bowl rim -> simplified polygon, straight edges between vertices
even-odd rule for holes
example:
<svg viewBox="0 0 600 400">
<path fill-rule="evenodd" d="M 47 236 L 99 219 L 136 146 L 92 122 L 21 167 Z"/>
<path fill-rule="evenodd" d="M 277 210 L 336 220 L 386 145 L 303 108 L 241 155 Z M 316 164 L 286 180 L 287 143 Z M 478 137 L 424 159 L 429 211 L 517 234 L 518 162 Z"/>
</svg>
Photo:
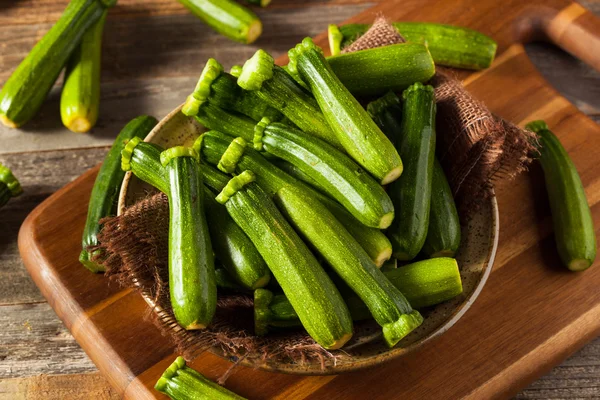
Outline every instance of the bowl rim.
<svg viewBox="0 0 600 400">
<path fill-rule="evenodd" d="M 487 262 L 483 269 L 481 277 L 476 287 L 473 291 L 444 323 L 438 327 L 429 335 L 405 347 L 392 348 L 385 352 L 366 357 L 353 362 L 343 363 L 330 367 L 309 369 L 304 366 L 298 368 L 291 364 L 276 364 L 251 362 L 245 359 L 236 361 L 241 365 L 266 371 L 299 375 L 329 375 L 360 370 L 374 366 L 402 356 L 417 349 L 446 332 L 460 320 L 464 314 L 468 311 L 480 294 L 491 273 L 495 259 L 499 240 L 499 209 L 494 190 L 488 200 L 491 204 L 492 226 L 491 232 L 492 236 L 492 244 L 488 250 L 487 257 Z M 117 215 L 121 215 L 126 207 L 127 194 L 132 175 L 130 170 L 125 175 L 120 190 L 118 202 Z M 181 104 L 163 118 L 159 122 L 144 139 L 145 142 L 150 142 L 168 121 L 181 111 L 183 104 Z M 216 347 L 210 347 L 208 351 L 231 362 L 231 359 Z M 149 298 L 142 296 L 148 305 L 156 310 L 157 305 Z"/>
</svg>

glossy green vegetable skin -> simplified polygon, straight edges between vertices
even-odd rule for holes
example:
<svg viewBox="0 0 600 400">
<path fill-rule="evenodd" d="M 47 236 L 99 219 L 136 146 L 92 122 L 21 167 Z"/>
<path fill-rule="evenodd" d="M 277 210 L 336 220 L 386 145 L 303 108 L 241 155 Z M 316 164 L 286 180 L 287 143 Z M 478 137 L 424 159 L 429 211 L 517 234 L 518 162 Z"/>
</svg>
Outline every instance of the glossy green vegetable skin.
<svg viewBox="0 0 600 400">
<path fill-rule="evenodd" d="M 455 203 L 448 183 L 443 170 L 437 159 L 434 159 L 429 225 L 426 238 L 422 251 L 430 257 L 453 257 L 460 245 L 461 235 L 461 227 Z M 398 96 L 394 92 L 390 92 L 367 105 L 367 109 L 372 118 L 395 145 L 400 141 L 402 134 L 401 118 L 402 114 L 402 104 Z"/>
<path fill-rule="evenodd" d="M 398 289 L 403 293 L 413 308 L 418 309 L 435 305 L 451 299 L 461 294 L 463 290 L 458 266 L 456 260 L 449 258 L 437 258 L 421 261 L 383 272 L 386 278 Z M 273 295 L 269 290 L 257 289 L 254 294 L 255 331 L 266 334 L 270 327 L 279 328 L 300 326 L 300 322 L 294 310 L 284 294 Z M 365 303 L 354 293 L 348 293 L 344 297 L 354 321 L 371 319 L 372 315 Z"/>
<path fill-rule="evenodd" d="M 105 11 L 101 18 L 84 34 L 81 43 L 71 56 L 67 64 L 60 104 L 60 112 L 63 125 L 73 132 L 81 133 L 88 132 L 96 123 L 99 111 L 100 91 L 101 49 L 102 37 L 107 11 Z"/>
<path fill-rule="evenodd" d="M 431 198 L 433 170 L 435 153 L 435 95 L 432 87 L 416 83 L 403 92 L 403 110 L 401 135 L 398 149 L 406 164 L 405 170 L 401 178 L 387 189 L 396 210 L 396 220 L 386 232 L 393 246 L 393 256 L 400 260 L 411 260 L 417 255 L 423 246 L 428 232 Z"/>
<path fill-rule="evenodd" d="M 276 203 L 282 212 L 295 228 L 318 252 L 344 281 L 363 301 L 368 307 L 374 318 L 383 329 L 383 335 L 388 346 L 392 347 L 399 341 L 422 323 L 423 319 L 418 311 L 414 311 L 402 293 L 394 286 L 389 281 L 377 267 L 363 249 L 328 210 L 317 200 L 308 196 L 298 189 L 288 187 L 284 187 L 277 192 L 275 197 Z"/>
<path fill-rule="evenodd" d="M 373 178 L 351 159 L 346 155 L 327 143 L 316 138 L 307 137 L 302 132 L 279 123 L 273 123 L 266 126 L 263 132 L 262 143 L 265 151 L 277 157 L 285 160 L 295 165 L 314 180 L 318 181 L 320 186 L 326 189 L 327 193 L 345 207 L 351 214 L 365 225 L 374 228 L 385 229 L 390 225 L 394 217 L 394 210 L 391 200 L 381 186 Z"/>
<path fill-rule="evenodd" d="M 240 173 L 248 169 L 255 173 L 257 183 L 272 196 L 281 188 L 288 185 L 297 187 L 305 191 L 309 195 L 318 198 L 336 217 L 362 246 L 378 266 L 382 265 L 384 261 L 390 258 L 392 251 L 391 244 L 387 238 L 380 230 L 367 227 L 355 218 L 342 206 L 330 198 L 319 193 L 278 168 L 254 150 L 247 147 L 237 166 L 235 172 Z M 217 164 L 233 138 L 220 132 L 210 131 L 205 133 L 202 142 L 202 159 L 213 165 Z"/>
<path fill-rule="evenodd" d="M 105 158 L 96 178 L 91 194 L 88 208 L 88 212 L 82 238 L 82 250 L 78 259 L 86 268 L 95 273 L 104 271 L 104 267 L 91 259 L 95 254 L 90 253 L 86 248 L 98 245 L 97 234 L 101 231 L 100 219 L 115 214 L 119 190 L 125 173 L 121 168 L 121 153 L 127 141 L 134 137 L 145 138 L 158 122 L 153 116 L 140 116 L 129 122 L 119 134 Z"/>
<path fill-rule="evenodd" d="M 246 399 L 209 380 L 199 373 L 191 368 L 187 367 L 183 357 L 178 357 L 163 373 L 155 385 L 156 390 L 167 395 L 173 400 L 193 400 L 197 399 L 216 400 L 244 400 Z"/>
<path fill-rule="evenodd" d="M 180 3 L 190 10 L 193 14 L 219 33 L 235 41 L 247 44 L 253 43 L 262 33 L 262 23 L 258 17 L 249 9 L 231 0 L 179 0 Z"/>
<path fill-rule="evenodd" d="M 216 283 L 213 254 L 204 207 L 204 191 L 199 163 L 193 156 L 175 156 L 165 166 L 169 174 L 169 263 L 169 289 L 172 308 L 178 323 L 186 330 L 204 329 L 211 321 L 216 309 Z"/>
<path fill-rule="evenodd" d="M 12 128 L 19 127 L 28 121 L 36 114 L 70 56 L 79 44 L 84 33 L 101 18 L 106 8 L 112 7 L 117 0 L 72 0 L 64 11 L 61 17 L 33 48 L 8 79 L 0 92 L 0 121 L 5 125 Z"/>
<path fill-rule="evenodd" d="M 565 266 L 573 271 L 581 271 L 590 267 L 594 262 L 597 251 L 597 244 L 593 219 L 590 210 L 583 185 L 575 166 L 568 154 L 558 139 L 549 129 L 544 121 L 535 121 L 528 124 L 526 128 L 536 133 L 539 141 L 539 161 L 543 169 L 553 222 L 557 249 L 561 259 Z"/>
<path fill-rule="evenodd" d="M 278 110 L 303 131 L 324 140 L 339 148 L 343 148 L 325 118 L 313 96 L 301 86 L 282 68 L 274 64 L 274 60 L 272 56 L 263 50 L 258 50 L 244 65 L 238 81 L 239 85 L 245 89 L 255 92 L 262 99 Z"/>
<path fill-rule="evenodd" d="M 442 24 L 418 22 L 394 22 L 393 25 L 408 42 L 419 43 L 427 45 L 435 63 L 441 65 L 452 67 L 478 70 L 488 68 L 494 59 L 497 47 L 496 42 L 488 36 L 470 29 L 456 26 Z M 331 39 L 331 53 L 336 54 L 366 32 L 370 26 L 365 24 L 349 24 L 339 27 L 339 39 Z M 330 33 L 336 33 L 335 29 L 330 29 Z"/>
<path fill-rule="evenodd" d="M 267 266 L 251 241 L 230 217 L 225 207 L 215 201 L 215 195 L 210 189 L 204 188 L 204 199 L 207 219 L 212 247 L 216 257 L 234 280 L 245 289 L 253 289 L 264 286 L 269 282 L 270 274 Z M 161 165 L 160 160 L 161 147 L 152 143 L 140 142 L 135 147 L 131 153 L 129 163 L 131 170 L 136 177 L 152 185 L 164 193 L 169 194 L 169 177 L 167 169 Z M 210 166 L 202 164 L 201 169 L 204 184 L 210 186 L 215 190 L 221 191 L 228 181 L 228 177 Z"/>
<path fill-rule="evenodd" d="M 325 59 L 320 48 L 315 45 L 310 38 L 305 38 L 302 42 L 289 52 L 290 59 L 289 70 L 293 73 L 297 73 L 310 87 L 327 121 L 348 154 L 382 184 L 387 184 L 397 179 L 402 172 L 402 161 L 395 148 L 368 115 L 366 111 L 351 94 L 337 77 Z"/>
<path fill-rule="evenodd" d="M 203 104 L 200 108 L 198 113 L 195 117 L 197 121 L 201 123 L 205 128 L 229 134 L 235 137 L 241 137 L 248 142 L 252 142 L 254 137 L 254 131 L 257 121 L 254 120 L 244 115 L 223 109 L 208 102 Z"/>
<path fill-rule="evenodd" d="M 5 166 L 0 163 L 0 208 L 6 204 L 12 197 L 16 197 L 22 193 L 22 189 L 20 183 L 9 168 Z"/>
<path fill-rule="evenodd" d="M 416 43 L 404 43 L 369 49 L 328 57 L 327 61 L 335 74 L 351 93 L 356 96 L 374 96 L 383 94 L 389 90 L 402 91 L 415 82 L 426 82 L 435 74 L 435 66 L 433 60 L 426 46 Z"/>
<path fill-rule="evenodd" d="M 235 193 L 226 203 L 227 209 L 234 220 L 253 241 L 297 313 L 304 327 L 312 338 L 322 346 L 328 349 L 336 349 L 341 347 L 351 338 L 353 329 L 352 322 L 348 309 L 339 292 L 313 255 L 290 225 L 283 217 L 267 194 L 255 183 L 250 183 Z"/>
<path fill-rule="evenodd" d="M 460 221 L 451 189 L 449 185 L 442 167 L 438 160 L 434 159 L 429 223 L 426 239 L 422 249 L 423 253 L 430 257 L 453 257 L 456 253 L 460 245 L 461 237 L 461 230 Z"/>
</svg>

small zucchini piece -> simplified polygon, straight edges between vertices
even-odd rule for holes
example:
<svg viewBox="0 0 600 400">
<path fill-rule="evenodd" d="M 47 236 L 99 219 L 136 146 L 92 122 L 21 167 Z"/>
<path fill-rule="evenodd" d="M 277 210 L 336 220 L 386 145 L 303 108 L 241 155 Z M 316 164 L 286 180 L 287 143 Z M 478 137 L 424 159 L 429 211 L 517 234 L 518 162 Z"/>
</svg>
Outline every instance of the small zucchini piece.
<svg viewBox="0 0 600 400">
<path fill-rule="evenodd" d="M 233 178 L 217 198 L 218 202 L 224 203 L 233 219 L 251 239 L 268 265 L 299 317 L 304 327 L 312 338 L 326 349 L 339 349 L 352 337 L 353 327 L 349 311 L 338 290 L 301 239 L 281 214 L 269 196 L 254 182 L 254 175 L 249 170 Z"/>
<path fill-rule="evenodd" d="M 246 400 L 246 399 L 209 380 L 193 369 L 187 366 L 183 357 L 179 356 L 163 373 L 155 385 L 156 390 L 168 396 L 173 400 L 209 399 L 212 400 Z"/>
<path fill-rule="evenodd" d="M 252 170 L 255 174 L 257 183 L 272 196 L 283 186 L 295 186 L 306 192 L 307 196 L 313 196 L 319 199 L 336 217 L 362 246 L 376 264 L 380 266 L 391 257 L 392 249 L 390 241 L 380 230 L 365 226 L 348 212 L 345 208 L 334 200 L 314 190 L 310 187 L 281 170 L 266 159 L 262 155 L 251 148 L 246 148 L 243 155 L 239 160 L 236 167 L 236 172 L 240 173 L 247 170 Z M 217 164 L 234 138 L 214 130 L 203 134 L 202 139 L 197 140 L 194 146 L 202 155 L 203 160 L 213 165 Z"/>
<path fill-rule="evenodd" d="M 0 121 L 7 127 L 16 128 L 27 122 L 36 114 L 66 63 L 88 29 L 101 18 L 106 9 L 112 7 L 117 0 L 71 0 L 58 21 L 53 26 L 42 38 L 19 65 L 5 83 L 0 92 Z"/>
<path fill-rule="evenodd" d="M 261 21 L 257 15 L 249 9 L 231 0 L 178 0 L 183 5 L 197 17 L 217 32 L 235 41 L 247 44 L 253 43 L 262 33 L 263 26 Z"/>
<path fill-rule="evenodd" d="M 246 0 L 247 3 L 258 6 L 262 7 L 266 7 L 270 4 L 272 0 Z"/>
<path fill-rule="evenodd" d="M 398 153 L 392 144 L 372 120 L 364 109 L 337 77 L 323 56 L 322 50 L 313 43 L 312 39 L 306 37 L 301 43 L 289 51 L 290 62 L 288 68 L 292 74 L 297 74 L 308 84 L 320 107 L 327 121 L 348 154 L 359 164 L 370 173 L 382 184 L 387 184 L 397 179 L 402 173 L 402 162 Z"/>
<path fill-rule="evenodd" d="M 193 149 L 184 147 L 173 147 L 162 152 L 160 157 L 162 165 L 167 169 L 169 176 L 169 287 L 171 305 L 177 321 L 186 330 L 204 329 L 212 321 L 216 308 L 217 292 L 213 254 L 204 205 L 204 188 L 197 154 Z"/>
<path fill-rule="evenodd" d="M 330 127 L 313 96 L 301 87 L 284 69 L 275 65 L 273 57 L 263 50 L 258 50 L 244 65 L 237 82 L 242 88 L 256 93 L 273 107 L 278 110 L 303 131 L 323 140 L 336 147 L 342 148 L 340 143 L 335 134 Z"/>
<path fill-rule="evenodd" d="M 327 61 L 335 74 L 349 91 L 356 96 L 374 96 L 383 94 L 390 90 L 397 91 L 402 91 L 415 82 L 427 82 L 435 73 L 435 66 L 432 58 L 426 46 L 416 43 L 402 43 L 369 49 L 328 57 Z"/>
<path fill-rule="evenodd" d="M 276 204 L 293 226 L 316 250 L 353 291 L 362 299 L 379 325 L 382 326 L 384 339 L 390 348 L 422 323 L 423 319 L 419 312 L 413 309 L 400 291 L 385 277 L 358 243 L 326 207 L 317 200 L 292 187 L 287 186 L 280 189 L 275 196 Z"/>
<path fill-rule="evenodd" d="M 237 112 L 247 116 L 257 121 L 266 116 L 275 120 L 279 120 L 283 117 L 279 112 L 271 107 L 254 92 L 244 90 L 237 85 L 237 78 L 232 75 L 225 73 L 221 64 L 213 58 L 210 58 L 205 65 L 193 93 L 189 95 L 183 106 L 182 111 L 185 115 L 194 116 L 198 113 L 202 104 L 208 101 L 221 108 Z"/>
<path fill-rule="evenodd" d="M 428 47 L 435 64 L 458 68 L 478 70 L 488 68 L 494 59 L 497 47 L 496 42 L 490 37 L 475 30 L 451 25 L 421 22 L 394 22 L 393 25 L 400 34 L 410 43 L 417 43 L 424 44 Z M 371 27 L 367 24 L 349 24 L 338 27 L 330 24 L 329 31 L 329 39 L 331 54 L 336 56 L 341 50 L 349 45 L 362 35 Z"/>
<path fill-rule="evenodd" d="M 82 237 L 82 250 L 78 260 L 93 273 L 102 272 L 106 269 L 98 262 L 91 259 L 99 253 L 92 253 L 87 250 L 89 247 L 98 245 L 97 236 L 102 227 L 99 222 L 102 218 L 115 214 L 119 190 L 125 173 L 121 168 L 121 152 L 128 141 L 135 137 L 142 139 L 146 137 L 158 122 L 153 116 L 140 116 L 129 122 L 118 135 L 106 156 L 96 178 L 90 197 L 86 222 Z"/>
<path fill-rule="evenodd" d="M 435 133 L 435 112 L 436 108 L 434 91 L 431 86 L 425 86 L 420 83 L 416 83 L 403 92 L 403 110 L 401 136 L 399 142 L 399 152 L 407 165 L 403 177 L 389 186 L 388 192 L 396 210 L 396 220 L 386 232 L 393 246 L 393 256 L 400 260 L 412 260 L 419 252 L 423 246 L 428 232 L 436 138 Z"/>
<path fill-rule="evenodd" d="M 60 103 L 60 112 L 63 125 L 73 132 L 82 133 L 87 132 L 96 124 L 99 112 L 100 92 L 101 58 L 101 47 L 103 31 L 107 12 L 105 10 L 102 16 L 83 36 L 81 43 L 71 56 L 67 64 Z"/>
<path fill-rule="evenodd" d="M 384 229 L 391 225 L 394 215 L 394 208 L 390 199 L 379 183 L 375 180 L 349 157 L 329 144 L 316 138 L 307 137 L 302 132 L 279 123 L 269 123 L 263 119 L 264 125 L 257 126 L 256 133 L 259 143 L 266 152 L 285 160 L 295 165 L 314 180 L 318 182 L 320 186 L 326 189 L 327 193 L 345 207 L 351 214 L 365 225 L 374 228 Z"/>
<path fill-rule="evenodd" d="M 560 258 L 566 267 L 572 271 L 582 271 L 590 267 L 594 262 L 597 251 L 597 244 L 593 219 L 582 182 L 574 164 L 563 146 L 544 121 L 538 120 L 527 124 L 526 128 L 536 133 L 539 141 L 539 161 L 543 169 L 554 228 L 556 244 Z"/>
<path fill-rule="evenodd" d="M 453 257 L 459 248 L 461 237 L 461 226 L 453 196 L 442 167 L 438 160 L 434 159 L 432 182 L 432 189 L 429 224 L 426 239 L 422 250 L 428 257 Z M 401 124 L 402 106 L 401 101 L 395 93 L 389 91 L 386 95 L 368 104 L 367 109 L 372 118 L 396 146 L 402 137 L 402 128 Z"/>
<path fill-rule="evenodd" d="M 9 168 L 5 166 L 0 163 L 0 208 L 6 204 L 12 197 L 16 197 L 22 193 L 22 189 L 20 183 Z"/>
<path fill-rule="evenodd" d="M 267 285 L 270 278 L 269 269 L 251 241 L 230 217 L 225 207 L 215 201 L 215 194 L 205 186 L 204 191 L 204 203 L 212 247 L 216 257 L 231 277 L 240 285 L 247 289 L 253 289 Z M 122 162 L 124 170 L 130 170 L 140 179 L 152 185 L 165 194 L 169 194 L 169 177 L 168 170 L 162 166 L 160 159 L 161 147 L 151 143 L 141 142 L 135 139 L 130 141 L 122 153 L 123 157 Z M 201 165 L 201 171 L 204 184 L 218 191 L 222 190 L 230 179 L 226 176 L 209 165 Z"/>
<path fill-rule="evenodd" d="M 390 270 L 383 271 L 383 275 L 388 279 L 390 283 L 402 292 L 413 308 L 419 309 L 435 305 L 451 299 L 461 294 L 463 291 L 459 268 L 455 259 L 441 257 L 420 261 Z M 273 295 L 268 289 L 257 289 L 254 293 L 254 308 L 255 330 L 258 334 L 264 335 L 272 328 L 296 327 L 300 325 L 297 315 L 284 294 Z M 373 318 L 367 306 L 355 293 L 342 291 L 345 300 L 354 321 L 367 320 Z"/>
</svg>

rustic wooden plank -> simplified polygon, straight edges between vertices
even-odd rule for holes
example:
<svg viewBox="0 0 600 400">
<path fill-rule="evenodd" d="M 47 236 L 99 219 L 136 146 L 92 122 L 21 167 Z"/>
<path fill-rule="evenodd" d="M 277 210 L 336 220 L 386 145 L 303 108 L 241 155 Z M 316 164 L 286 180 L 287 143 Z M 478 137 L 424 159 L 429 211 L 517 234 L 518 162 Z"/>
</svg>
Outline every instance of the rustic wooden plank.
<svg viewBox="0 0 600 400">
<path fill-rule="evenodd" d="M 90 399 L 99 400 L 116 400 L 120 398 L 114 390 L 108 384 L 105 378 L 99 373 L 87 373 L 89 374 L 61 375 L 42 375 L 28 378 L 0 380 L 0 398 L 8 400 L 32 400 L 42 398 L 46 400 L 86 400 Z"/>
<path fill-rule="evenodd" d="M 277 56 L 285 52 L 305 36 L 311 36 L 325 29 L 328 23 L 341 21 L 369 7 L 369 3 L 355 5 L 274 9 L 264 15 L 265 26 L 269 26 L 262 38 L 253 46 L 245 46 L 231 41 L 215 33 L 190 14 L 137 18 L 134 25 L 131 19 L 107 20 L 103 57 L 103 77 L 100 118 L 91 134 L 73 134 L 62 126 L 59 114 L 60 86 L 55 87 L 37 116 L 19 131 L 0 126 L 0 153 L 101 146 L 110 144 L 121 127 L 130 119 L 140 114 L 149 114 L 161 118 L 183 102 L 193 87 L 204 63 L 210 57 L 217 57 L 227 68 L 236 63 L 242 63 L 261 46 Z M 0 39 L 4 50 L 0 56 L 0 81 L 4 81 L 29 50 L 41 32 L 49 28 L 48 24 L 2 28 L 0 23 Z"/>
</svg>

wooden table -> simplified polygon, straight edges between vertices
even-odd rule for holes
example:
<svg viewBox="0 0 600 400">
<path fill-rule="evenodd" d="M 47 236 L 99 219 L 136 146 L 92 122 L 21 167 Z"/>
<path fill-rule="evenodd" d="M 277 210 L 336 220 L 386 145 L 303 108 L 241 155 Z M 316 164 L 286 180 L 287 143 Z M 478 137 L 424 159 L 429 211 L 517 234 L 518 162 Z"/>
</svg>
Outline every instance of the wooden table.
<svg viewBox="0 0 600 400">
<path fill-rule="evenodd" d="M 0 210 L 0 399 L 44 398 L 49 399 L 111 399 L 117 396 L 56 316 L 30 279 L 21 262 L 16 243 L 18 229 L 27 214 L 49 195 L 100 161 L 120 127 L 130 118 L 143 113 L 162 117 L 180 103 L 193 85 L 206 58 L 215 56 L 228 67 L 243 61 L 261 46 L 277 56 L 286 51 L 301 38 L 323 31 L 329 23 L 342 21 L 374 4 L 364 0 L 275 0 L 269 8 L 258 11 L 266 27 L 264 35 L 255 46 L 237 45 L 213 33 L 187 12 L 174 0 L 120 0 L 119 6 L 112 10 L 107 22 L 103 55 L 102 115 L 92 135 L 76 135 L 62 128 L 58 112 L 59 90 L 53 91 L 41 112 L 22 132 L 0 128 L 0 162 L 10 166 L 22 182 L 26 193 Z M 32 46 L 59 16 L 68 0 L 0 0 L 0 82 L 4 82 L 14 68 Z M 561 51 L 547 45 L 527 45 L 528 54 L 549 81 L 584 112 L 600 123 L 600 75 Z M 600 339 L 597 339 L 516 397 L 521 398 L 600 398 Z M 600 15 L 600 0 L 588 0 L 583 4 Z"/>
</svg>

